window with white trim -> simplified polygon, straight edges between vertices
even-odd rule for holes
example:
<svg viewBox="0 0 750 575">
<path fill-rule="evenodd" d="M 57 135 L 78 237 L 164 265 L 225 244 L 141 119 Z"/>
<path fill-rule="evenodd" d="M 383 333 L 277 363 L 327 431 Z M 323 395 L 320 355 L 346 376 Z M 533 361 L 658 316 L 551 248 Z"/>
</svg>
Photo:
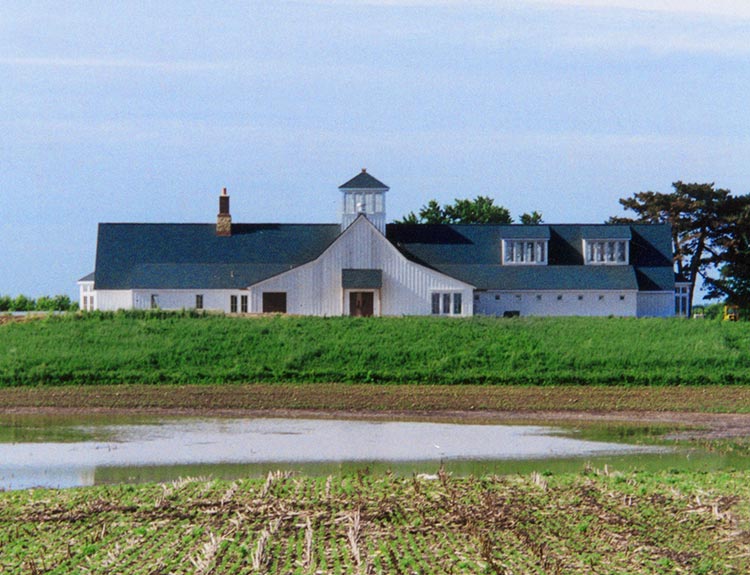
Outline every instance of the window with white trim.
<svg viewBox="0 0 750 575">
<path fill-rule="evenodd" d="M 689 314 L 689 301 L 688 297 L 689 293 L 689 288 L 686 286 L 676 286 L 675 291 L 675 315 L 685 317 Z"/>
<path fill-rule="evenodd" d="M 461 315 L 462 311 L 462 294 L 459 292 L 433 292 L 431 298 L 431 310 L 433 315 Z"/>
<path fill-rule="evenodd" d="M 511 240 L 507 239 L 503 241 L 503 263 L 510 265 L 524 264 L 525 265 L 546 265 L 547 261 L 547 240 L 530 240 L 526 239 L 522 240 Z"/>
<path fill-rule="evenodd" d="M 619 265 L 628 264 L 628 246 L 629 242 L 626 240 L 590 240 L 586 239 L 584 242 L 584 256 L 586 264 L 597 265 Z"/>
</svg>

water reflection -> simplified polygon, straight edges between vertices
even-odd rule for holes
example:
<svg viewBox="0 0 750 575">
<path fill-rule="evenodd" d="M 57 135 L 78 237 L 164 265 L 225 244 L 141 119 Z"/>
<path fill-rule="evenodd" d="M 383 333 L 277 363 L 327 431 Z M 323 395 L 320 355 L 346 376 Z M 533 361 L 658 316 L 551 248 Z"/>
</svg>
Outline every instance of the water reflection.
<svg viewBox="0 0 750 575">
<path fill-rule="evenodd" d="M 94 440 L 26 442 L 0 444 L 0 488 L 15 489 L 36 486 L 62 487 L 91 484 L 95 481 L 107 481 L 107 469 L 119 470 L 125 481 L 139 481 L 143 470 L 173 470 L 153 479 L 170 479 L 179 468 L 179 475 L 202 475 L 201 466 L 213 466 L 212 475 L 222 466 L 253 466 L 257 468 L 300 467 L 371 464 L 418 470 L 428 466 L 434 470 L 436 462 L 485 462 L 503 460 L 552 459 L 656 451 L 660 448 L 589 441 L 551 434 L 555 429 L 536 426 L 472 425 L 442 423 L 296 419 L 187 419 L 171 418 L 133 424 L 75 426 L 81 437 L 98 438 Z"/>
</svg>

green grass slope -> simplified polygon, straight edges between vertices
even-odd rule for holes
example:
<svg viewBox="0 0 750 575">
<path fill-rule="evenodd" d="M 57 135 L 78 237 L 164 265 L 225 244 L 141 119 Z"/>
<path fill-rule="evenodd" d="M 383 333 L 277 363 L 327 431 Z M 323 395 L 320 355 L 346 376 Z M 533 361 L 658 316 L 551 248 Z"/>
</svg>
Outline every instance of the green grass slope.
<svg viewBox="0 0 750 575">
<path fill-rule="evenodd" d="M 158 312 L 144 313 L 131 312 L 56 316 L 40 320 L 0 325 L 0 386 L 135 383 L 324 382 L 421 383 L 451 384 L 624 385 L 719 384 L 750 383 L 750 330 L 746 324 L 670 319 L 581 318 L 454 319 L 438 318 L 306 318 L 287 316 L 247 318 Z"/>
</svg>

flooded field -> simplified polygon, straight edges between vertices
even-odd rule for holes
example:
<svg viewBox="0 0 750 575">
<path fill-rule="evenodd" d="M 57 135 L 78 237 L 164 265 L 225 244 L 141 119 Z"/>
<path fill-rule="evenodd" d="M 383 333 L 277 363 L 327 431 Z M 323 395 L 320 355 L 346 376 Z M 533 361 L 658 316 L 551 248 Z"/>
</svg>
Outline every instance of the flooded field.
<svg viewBox="0 0 750 575">
<path fill-rule="evenodd" d="M 434 422 L 312 419 L 135 417 L 105 418 L 98 416 L 53 417 L 37 416 L 17 416 L 4 419 L 0 426 L 0 489 L 19 489 L 38 486 L 63 487 L 123 482 L 164 481 L 186 476 L 209 476 L 227 478 L 262 475 L 273 469 L 286 469 L 316 475 L 345 472 L 363 468 L 390 470 L 401 474 L 434 473 L 441 464 L 457 474 L 498 473 L 551 469 L 579 469 L 589 461 L 620 466 L 658 467 L 735 466 L 736 462 L 699 453 L 679 451 L 664 447 L 592 440 L 576 436 L 574 430 L 537 426 L 484 425 Z"/>
</svg>

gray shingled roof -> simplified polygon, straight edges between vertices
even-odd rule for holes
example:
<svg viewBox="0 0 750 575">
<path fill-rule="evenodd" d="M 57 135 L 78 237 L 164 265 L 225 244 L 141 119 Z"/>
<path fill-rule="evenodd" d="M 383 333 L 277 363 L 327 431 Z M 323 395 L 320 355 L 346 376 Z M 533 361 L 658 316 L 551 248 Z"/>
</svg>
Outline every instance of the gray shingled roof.
<svg viewBox="0 0 750 575">
<path fill-rule="evenodd" d="M 372 176 L 363 169 L 361 173 L 340 186 L 338 188 L 342 190 L 349 189 L 370 189 L 389 190 L 389 187 L 377 179 Z"/>
<path fill-rule="evenodd" d="M 95 289 L 127 289 L 150 288 L 177 289 L 235 289 L 242 288 L 312 260 L 322 253 L 340 233 L 340 225 L 333 224 L 233 224 L 231 237 L 218 237 L 215 224 L 117 224 L 105 223 L 99 225 L 95 278 Z"/>
<path fill-rule="evenodd" d="M 409 258 L 482 289 L 534 289 L 538 290 L 561 289 L 639 289 L 649 291 L 674 290 L 674 276 L 671 257 L 671 235 L 669 225 L 553 225 L 535 226 L 509 225 L 454 225 L 388 224 L 387 237 Z M 543 234 L 545 227 L 549 238 L 548 251 L 548 265 L 501 265 L 501 247 L 503 239 L 532 238 L 533 227 Z M 586 266 L 582 248 L 582 239 L 630 239 L 630 265 Z"/>
<path fill-rule="evenodd" d="M 382 269 L 342 269 L 342 287 L 346 289 L 378 289 L 382 287 Z"/>
<path fill-rule="evenodd" d="M 388 224 L 386 234 L 389 240 L 410 259 L 481 289 L 532 290 L 572 289 L 670 291 L 674 289 L 670 227 L 665 225 L 452 225 Z M 95 289 L 237 289 L 244 288 L 315 259 L 340 235 L 339 224 L 233 224 L 230 237 L 217 237 L 214 224 L 105 224 L 99 226 L 95 279 Z M 630 265 L 583 266 L 582 238 L 593 239 L 630 238 Z M 501 265 L 502 239 L 537 238 L 549 240 L 548 265 Z M 358 285 L 365 280 L 372 284 L 374 270 L 348 270 L 345 281 Z"/>
</svg>

